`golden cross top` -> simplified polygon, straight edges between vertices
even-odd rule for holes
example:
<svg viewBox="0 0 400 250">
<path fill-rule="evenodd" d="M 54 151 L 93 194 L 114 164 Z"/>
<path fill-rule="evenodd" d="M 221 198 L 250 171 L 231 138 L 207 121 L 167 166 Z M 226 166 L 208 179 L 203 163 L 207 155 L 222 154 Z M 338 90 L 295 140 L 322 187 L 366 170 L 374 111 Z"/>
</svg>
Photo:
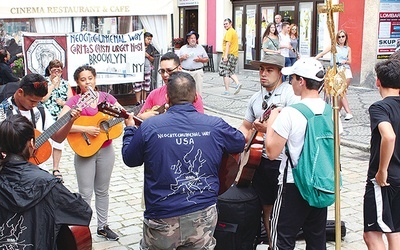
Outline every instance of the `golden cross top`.
<svg viewBox="0 0 400 250">
<path fill-rule="evenodd" d="M 331 40 L 331 52 L 334 56 L 336 53 L 336 48 L 335 29 L 333 14 L 335 12 L 342 12 L 344 11 L 344 7 L 343 3 L 333 5 L 331 0 L 326 0 L 326 5 L 321 5 L 323 4 L 318 5 L 318 13 L 327 13 L 327 25 L 329 32 Z"/>
</svg>

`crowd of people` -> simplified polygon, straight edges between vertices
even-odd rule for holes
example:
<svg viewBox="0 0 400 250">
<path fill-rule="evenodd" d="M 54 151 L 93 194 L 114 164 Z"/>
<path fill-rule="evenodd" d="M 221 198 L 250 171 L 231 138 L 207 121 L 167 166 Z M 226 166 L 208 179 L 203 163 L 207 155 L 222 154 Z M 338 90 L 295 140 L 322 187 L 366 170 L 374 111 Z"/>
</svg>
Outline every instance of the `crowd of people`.
<svg viewBox="0 0 400 250">
<path fill-rule="evenodd" d="M 199 34 L 193 30 L 186 34 L 186 45 L 178 52 L 168 52 L 161 56 L 158 72 L 163 80 L 162 86 L 149 91 L 151 72 L 157 51 L 151 44 L 152 33 L 144 33 L 146 51 L 144 80 L 133 85 L 137 100 L 142 106 L 138 116 L 142 123 L 128 111 L 123 136 L 122 155 L 124 163 L 130 167 L 144 166 L 144 204 L 143 237 L 140 243 L 141 249 L 214 249 L 216 245 L 214 234 L 218 220 L 217 199 L 220 186 L 219 173 L 222 158 L 227 154 L 240 154 L 250 142 L 249 135 L 257 131 L 263 135 L 263 151 L 261 161 L 252 180 L 252 185 L 260 201 L 270 249 L 294 249 L 298 232 L 302 228 L 308 249 L 326 249 L 326 233 L 327 207 L 312 207 L 300 193 L 291 169 L 286 169 L 289 160 L 296 166 L 302 154 L 308 121 L 292 104 L 301 103 L 308 107 L 314 115 L 322 115 L 327 105 L 318 92 L 324 82 L 325 71 L 319 59 L 332 48 L 327 48 L 315 57 L 299 58 L 298 25 L 282 22 L 281 15 L 275 15 L 275 22 L 268 25 L 263 36 L 263 54 L 261 59 L 250 62 L 259 72 L 260 90 L 250 97 L 242 125 L 237 129 L 227 124 L 223 119 L 205 114 L 202 98 L 203 66 L 209 59 L 203 47 L 198 44 Z M 62 185 L 63 179 L 59 165 L 65 139 L 71 134 L 79 134 L 88 145 L 99 139 L 102 128 L 96 122 L 100 104 L 105 103 L 118 110 L 124 110 L 115 97 L 96 88 L 96 69 L 88 65 L 78 67 L 73 74 L 77 87 L 75 91 L 62 76 L 64 65 L 57 58 L 48 64 L 49 75 L 28 74 L 21 79 L 1 77 L 3 88 L 15 88 L 13 94 L 0 103 L 6 117 L 0 124 L 0 209 L 0 222 L 20 226 L 19 239 L 27 246 L 37 249 L 54 249 L 58 232 L 62 225 L 89 225 L 92 213 L 91 202 L 94 193 L 98 236 L 111 240 L 119 240 L 119 235 L 108 226 L 109 188 L 116 156 L 112 139 L 107 137 L 90 155 L 83 155 L 77 148 L 73 159 L 79 194 L 73 194 Z M 400 200 L 399 183 L 400 160 L 396 154 L 399 150 L 400 95 L 399 58 L 398 53 L 388 60 L 377 63 L 375 69 L 377 76 L 376 86 L 384 99 L 373 104 L 369 109 L 371 124 L 371 155 L 364 199 L 364 239 L 369 249 L 385 249 L 382 234 L 386 235 L 390 250 L 400 245 L 400 219 L 398 209 Z M 224 24 L 223 53 L 219 68 L 225 88 L 224 94 L 228 96 L 231 79 L 236 83 L 234 94 L 238 94 L 242 87 L 235 73 L 238 57 L 238 37 L 230 19 L 226 17 Z M 348 34 L 340 29 L 336 38 L 337 46 L 336 63 L 345 70 L 348 87 L 351 77 L 351 50 L 348 44 Z M 35 130 L 45 133 L 52 132 L 49 136 L 53 158 L 51 171 L 39 161 L 32 162 L 43 148 L 36 146 Z M 6 50 L 0 50 L 0 63 L 9 69 L 10 53 Z M 353 118 L 345 95 L 340 102 L 346 113 L 345 120 Z M 92 99 L 83 109 L 80 104 L 90 94 Z M 14 244 L 12 237 L 5 244 Z M 264 113 L 270 111 L 266 119 Z"/>
</svg>

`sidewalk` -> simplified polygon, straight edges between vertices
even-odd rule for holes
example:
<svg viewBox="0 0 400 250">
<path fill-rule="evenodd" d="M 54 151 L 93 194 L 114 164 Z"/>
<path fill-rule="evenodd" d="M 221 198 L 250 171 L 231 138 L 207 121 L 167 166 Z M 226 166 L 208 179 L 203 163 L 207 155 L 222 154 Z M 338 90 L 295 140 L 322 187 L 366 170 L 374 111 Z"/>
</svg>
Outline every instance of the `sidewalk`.
<svg viewBox="0 0 400 250">
<path fill-rule="evenodd" d="M 241 90 L 238 95 L 233 95 L 234 88 L 230 88 L 231 95 L 221 95 L 224 91 L 223 81 L 217 72 L 205 72 L 204 77 L 203 92 L 202 97 L 207 110 L 241 119 L 243 119 L 249 98 L 260 89 L 259 76 L 258 71 L 250 70 L 242 70 L 237 74 L 239 81 L 243 84 Z M 349 105 L 352 111 L 354 118 L 348 121 L 341 118 L 344 130 L 341 136 L 341 144 L 366 151 L 369 151 L 370 135 L 369 120 L 368 109 L 370 105 L 381 98 L 377 90 L 360 87 L 357 87 L 357 83 L 352 83 L 348 91 L 348 95 Z"/>
</svg>

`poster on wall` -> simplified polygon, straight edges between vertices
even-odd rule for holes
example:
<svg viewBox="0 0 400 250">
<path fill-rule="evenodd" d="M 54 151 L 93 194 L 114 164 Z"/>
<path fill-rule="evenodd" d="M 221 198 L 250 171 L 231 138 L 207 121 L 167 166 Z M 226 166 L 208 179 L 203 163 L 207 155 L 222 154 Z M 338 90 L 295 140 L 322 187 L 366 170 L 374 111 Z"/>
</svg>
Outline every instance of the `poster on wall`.
<svg viewBox="0 0 400 250">
<path fill-rule="evenodd" d="M 396 0 L 380 0 L 379 21 L 378 41 L 377 54 L 377 59 L 387 59 L 390 55 L 396 51 L 400 50 L 400 1 Z"/>
<path fill-rule="evenodd" d="M 300 21 L 299 26 L 299 51 L 301 56 L 303 56 L 307 57 L 311 56 L 311 32 L 313 28 L 312 26 L 313 20 L 312 21 L 313 14 L 312 9 L 313 11 L 313 3 L 309 2 L 310 3 L 300 3 L 299 6 L 300 17 L 299 18 Z"/>
<path fill-rule="evenodd" d="M 23 50 L 25 54 L 27 73 L 37 73 L 43 75 L 45 74 L 45 70 L 51 60 L 57 59 L 64 63 L 63 78 L 69 80 L 70 86 L 76 86 L 73 76 L 74 71 L 80 66 L 85 65 L 90 65 L 96 69 L 97 77 L 96 85 L 104 85 L 137 82 L 143 81 L 144 73 L 144 65 L 145 51 L 143 30 L 139 30 L 131 33 L 109 35 L 90 32 L 83 32 L 58 35 L 53 35 L 27 34 L 23 36 Z"/>
</svg>

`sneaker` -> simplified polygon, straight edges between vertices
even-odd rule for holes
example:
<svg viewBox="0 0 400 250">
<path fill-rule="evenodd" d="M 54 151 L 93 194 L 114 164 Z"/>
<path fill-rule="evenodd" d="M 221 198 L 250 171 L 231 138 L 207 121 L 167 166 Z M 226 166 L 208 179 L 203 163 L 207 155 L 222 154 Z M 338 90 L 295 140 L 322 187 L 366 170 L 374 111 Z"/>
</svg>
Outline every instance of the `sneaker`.
<svg viewBox="0 0 400 250">
<path fill-rule="evenodd" d="M 242 85 L 240 82 L 236 87 L 236 89 L 234 93 L 234 95 L 238 94 L 240 92 Z"/>
<path fill-rule="evenodd" d="M 230 95 L 229 92 L 230 91 L 225 91 L 221 94 L 224 95 Z"/>
<path fill-rule="evenodd" d="M 344 119 L 347 120 L 349 120 L 353 118 L 353 115 L 349 113 L 347 113 Z"/>
<path fill-rule="evenodd" d="M 102 227 L 104 228 L 98 228 L 97 231 L 97 236 L 106 238 L 108 240 L 113 241 L 117 241 L 119 238 L 119 236 L 114 232 L 110 229 L 108 225 L 106 225 Z"/>
</svg>

